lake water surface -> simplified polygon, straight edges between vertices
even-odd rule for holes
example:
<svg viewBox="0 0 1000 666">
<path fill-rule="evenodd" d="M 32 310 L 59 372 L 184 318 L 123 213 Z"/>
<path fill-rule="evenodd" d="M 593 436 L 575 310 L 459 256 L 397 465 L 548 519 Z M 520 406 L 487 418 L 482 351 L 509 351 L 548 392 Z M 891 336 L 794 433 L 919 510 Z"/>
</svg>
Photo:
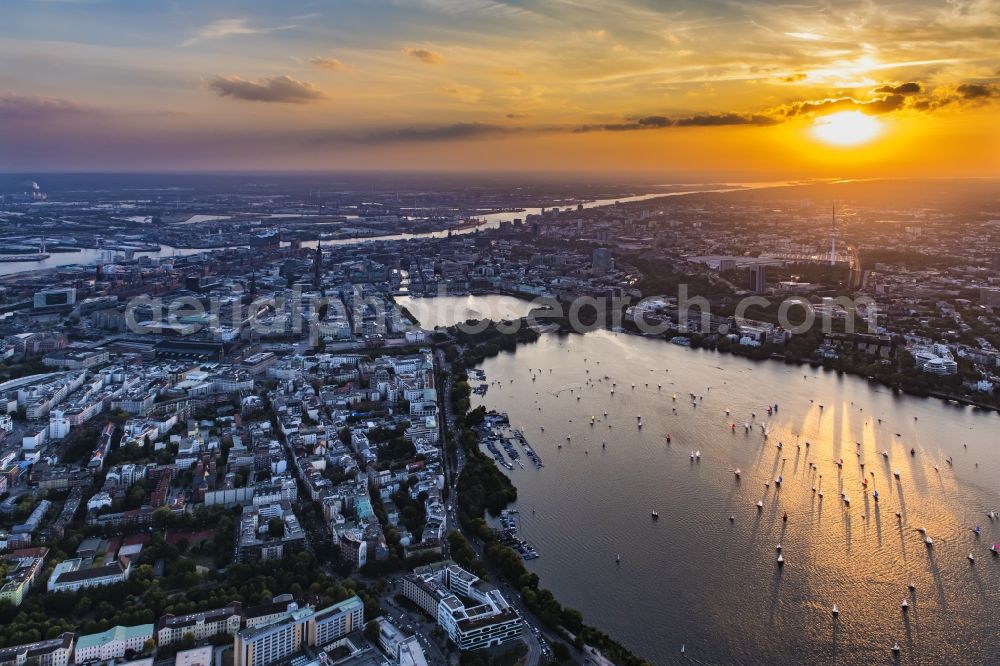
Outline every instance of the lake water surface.
<svg viewBox="0 0 1000 666">
<path fill-rule="evenodd" d="M 549 336 L 483 362 L 490 389 L 473 403 L 507 412 L 542 457 L 545 467 L 507 471 L 518 488 L 522 532 L 542 557 L 526 564 L 563 603 L 581 610 L 585 618 L 656 664 L 678 662 L 682 643 L 695 663 L 892 664 L 892 644 L 900 645 L 899 662 L 915 664 L 1000 663 L 1000 559 L 990 556 L 989 545 L 1000 540 L 1000 521 L 991 522 L 985 512 L 1000 509 L 1000 419 L 995 413 L 897 394 L 862 379 L 811 368 L 684 348 L 659 340 L 601 331 L 583 335 Z M 786 564 L 775 564 L 779 541 Z M 919 528 L 934 539 L 929 549 Z"/>
<path fill-rule="evenodd" d="M 491 319 L 495 321 L 518 319 L 527 315 L 531 308 L 531 301 L 503 295 L 469 296 L 441 296 L 416 298 L 407 296 L 398 296 L 394 298 L 397 304 L 408 309 L 418 320 L 423 328 L 430 329 L 440 326 L 448 326 L 469 320 Z"/>
</svg>

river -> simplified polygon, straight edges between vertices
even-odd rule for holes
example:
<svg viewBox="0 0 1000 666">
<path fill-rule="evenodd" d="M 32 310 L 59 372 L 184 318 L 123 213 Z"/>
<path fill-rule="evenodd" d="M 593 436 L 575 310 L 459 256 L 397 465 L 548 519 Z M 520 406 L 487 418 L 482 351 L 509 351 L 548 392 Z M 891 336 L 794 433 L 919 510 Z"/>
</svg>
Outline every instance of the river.
<svg viewBox="0 0 1000 666">
<path fill-rule="evenodd" d="M 378 241 L 401 241 L 423 238 L 443 238 L 451 234 L 466 234 L 482 229 L 498 228 L 501 222 L 539 213 L 543 208 L 528 208 L 521 211 L 496 213 L 479 216 L 483 223 L 476 226 L 469 226 L 453 231 L 448 230 L 410 234 L 406 233 L 356 238 L 333 239 L 321 241 L 323 246 L 343 246 Z M 84 249 L 78 252 L 52 253 L 50 257 L 42 261 L 0 262 L 0 276 L 29 271 L 50 269 L 70 265 L 96 265 L 102 250 Z M 749 182 L 727 184 L 723 187 L 712 187 L 704 189 L 653 193 L 620 198 L 588 201 L 581 204 L 583 208 L 591 208 L 663 197 L 691 194 L 723 192 L 771 187 L 780 187 L 795 184 L 790 182 Z M 186 256 L 216 250 L 228 249 L 227 247 L 211 248 L 175 248 L 163 245 L 159 252 L 136 252 L 135 256 L 149 256 L 157 258 L 167 258 L 171 256 Z"/>
<path fill-rule="evenodd" d="M 695 663 L 891 663 L 893 643 L 899 643 L 901 664 L 999 663 L 1000 558 L 990 557 L 989 544 L 1000 541 L 1000 521 L 990 521 L 985 512 L 1000 509 L 999 415 L 935 400 L 899 395 L 859 378 L 816 369 L 685 348 L 656 339 L 600 331 L 574 336 L 543 335 L 539 341 L 489 359 L 481 365 L 491 386 L 485 396 L 472 401 L 509 414 L 512 425 L 522 429 L 546 465 L 507 472 L 518 488 L 522 533 L 541 555 L 526 564 L 563 603 L 582 611 L 584 618 L 656 664 L 679 662 L 682 643 Z M 776 546 L 780 541 L 786 564 L 778 568 Z M 479 311 L 489 308 L 472 300 L 466 306 Z M 924 545 L 923 527 L 934 547 Z"/>
<path fill-rule="evenodd" d="M 479 216 L 482 224 L 464 227 L 460 229 L 410 234 L 405 233 L 362 238 L 334 239 L 320 242 L 325 246 L 348 245 L 373 241 L 399 241 L 422 238 L 443 238 L 451 235 L 472 233 L 481 230 L 498 228 L 502 222 L 539 214 L 544 209 L 541 207 L 531 207 L 516 211 L 511 211 L 487 214 Z M 585 209 L 641 201 L 664 197 L 679 196 L 691 194 L 718 193 L 750 189 L 787 186 L 794 183 L 784 181 L 776 182 L 738 183 L 725 184 L 725 187 L 714 187 L 706 189 L 652 193 L 612 199 L 602 199 L 583 202 L 578 205 Z M 561 204 L 557 202 L 545 207 L 546 209 L 554 207 L 566 208 L 571 207 L 569 203 Z"/>
<path fill-rule="evenodd" d="M 34 261 L 0 262 L 0 276 L 24 272 L 52 269 L 71 265 L 96 266 L 103 250 L 88 248 L 74 252 L 53 252 L 46 260 Z M 159 251 L 135 251 L 135 257 L 148 256 L 159 258 L 168 258 L 172 256 L 188 256 L 210 251 L 210 250 L 190 248 L 177 248 L 161 245 Z"/>
</svg>

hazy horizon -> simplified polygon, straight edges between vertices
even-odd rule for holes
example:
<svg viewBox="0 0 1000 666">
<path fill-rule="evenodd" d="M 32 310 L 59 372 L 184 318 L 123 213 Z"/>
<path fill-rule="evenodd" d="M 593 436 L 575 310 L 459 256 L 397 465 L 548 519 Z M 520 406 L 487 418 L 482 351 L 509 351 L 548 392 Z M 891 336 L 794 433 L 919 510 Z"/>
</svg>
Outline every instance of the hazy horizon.
<svg viewBox="0 0 1000 666">
<path fill-rule="evenodd" d="M 993 0 L 946 3 L 845 2 L 835 6 L 684 1 L 665 7 L 649 0 L 619 2 L 508 0 L 313 3 L 230 3 L 12 0 L 0 10 L 0 171 L 13 172 L 361 171 L 459 171 L 624 172 L 703 180 L 1000 175 L 1000 133 L 995 113 L 1000 91 L 1000 4 Z"/>
</svg>

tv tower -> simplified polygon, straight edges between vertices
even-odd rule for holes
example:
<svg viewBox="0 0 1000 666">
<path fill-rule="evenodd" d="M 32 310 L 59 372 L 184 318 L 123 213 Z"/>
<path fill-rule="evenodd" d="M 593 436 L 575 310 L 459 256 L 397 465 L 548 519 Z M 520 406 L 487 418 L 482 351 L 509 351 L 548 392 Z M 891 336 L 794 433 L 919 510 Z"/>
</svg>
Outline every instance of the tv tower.
<svg viewBox="0 0 1000 666">
<path fill-rule="evenodd" d="M 837 240 L 837 231 L 836 220 L 835 205 L 834 203 L 832 208 L 831 231 L 831 238 L 830 263 L 831 266 L 835 266 L 837 261 L 837 254 L 836 250 Z"/>
</svg>

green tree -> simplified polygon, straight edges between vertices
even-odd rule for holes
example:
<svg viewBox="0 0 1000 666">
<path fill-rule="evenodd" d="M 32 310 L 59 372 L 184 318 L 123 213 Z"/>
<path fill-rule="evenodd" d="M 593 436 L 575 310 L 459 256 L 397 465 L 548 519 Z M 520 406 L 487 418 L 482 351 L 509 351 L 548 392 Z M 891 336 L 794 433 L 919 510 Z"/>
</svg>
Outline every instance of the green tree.
<svg viewBox="0 0 1000 666">
<path fill-rule="evenodd" d="M 366 639 L 373 644 L 377 645 L 380 632 L 380 626 L 377 620 L 373 619 L 366 623 L 363 633 Z"/>
<path fill-rule="evenodd" d="M 152 515 L 152 524 L 154 528 L 163 529 L 169 525 L 173 514 L 169 508 L 164 506 L 155 510 Z"/>
</svg>

